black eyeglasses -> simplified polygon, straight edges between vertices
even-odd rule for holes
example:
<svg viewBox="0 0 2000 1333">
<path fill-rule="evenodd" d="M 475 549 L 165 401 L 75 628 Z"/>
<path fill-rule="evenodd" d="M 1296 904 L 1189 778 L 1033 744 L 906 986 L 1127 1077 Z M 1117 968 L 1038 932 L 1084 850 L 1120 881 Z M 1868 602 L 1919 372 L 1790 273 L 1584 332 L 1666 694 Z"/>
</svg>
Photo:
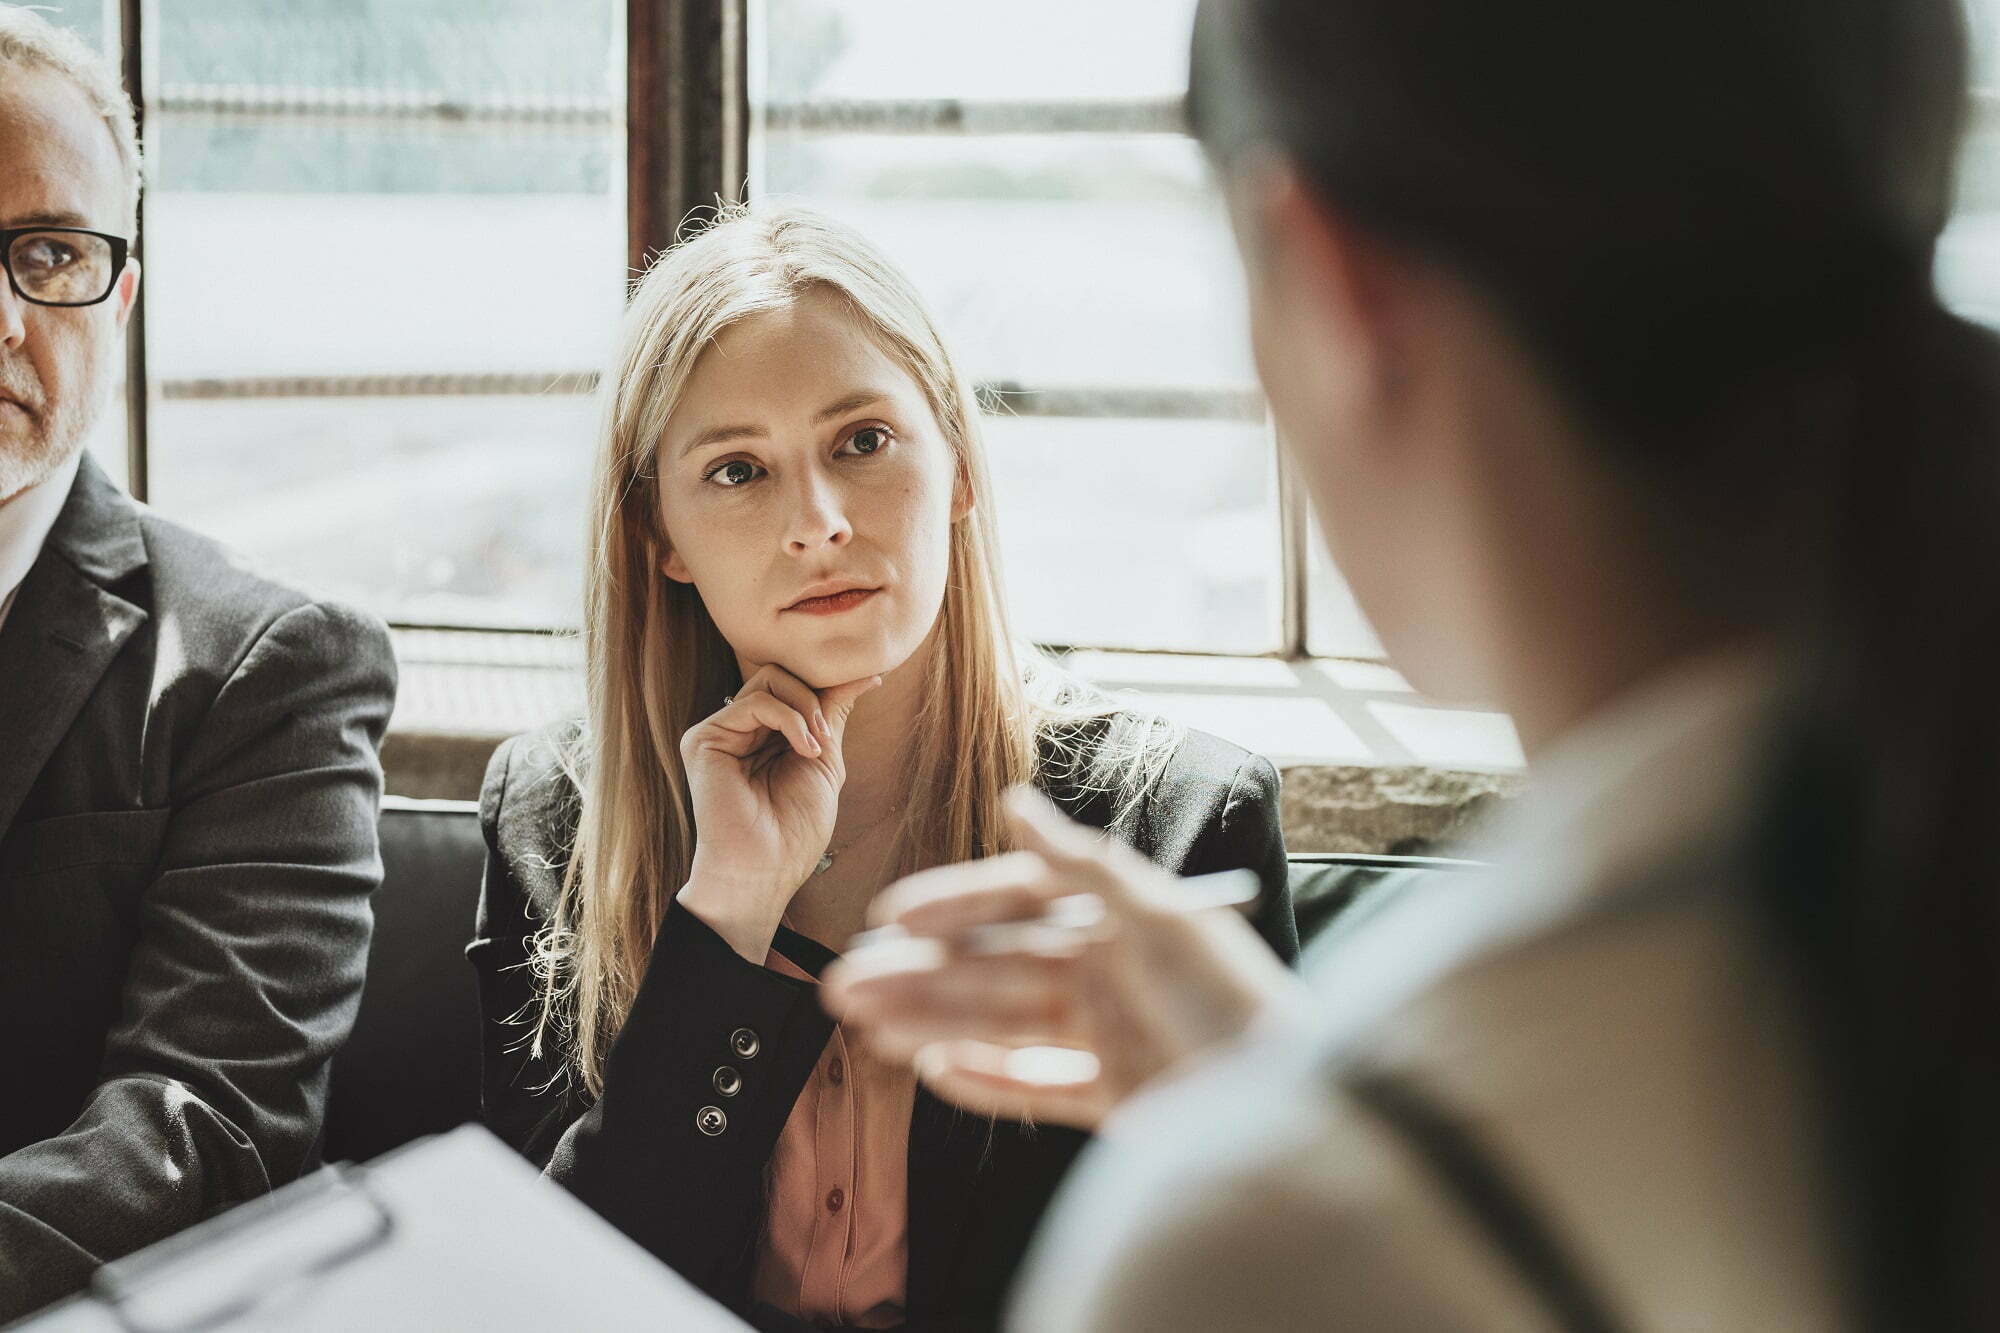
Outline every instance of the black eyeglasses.
<svg viewBox="0 0 2000 1333">
<path fill-rule="evenodd" d="M 78 307 L 101 303 L 111 294 L 128 258 L 129 240 L 73 227 L 35 227 L 31 228 L 0 229 L 0 258 L 15 293 L 26 301 L 43 306 Z"/>
</svg>

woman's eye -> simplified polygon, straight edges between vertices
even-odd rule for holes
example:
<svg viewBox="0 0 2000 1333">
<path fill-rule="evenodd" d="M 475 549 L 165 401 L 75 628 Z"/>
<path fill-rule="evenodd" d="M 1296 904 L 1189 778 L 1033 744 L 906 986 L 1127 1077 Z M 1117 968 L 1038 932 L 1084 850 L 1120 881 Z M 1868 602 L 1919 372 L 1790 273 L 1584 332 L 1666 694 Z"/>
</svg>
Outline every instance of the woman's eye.
<svg viewBox="0 0 2000 1333">
<path fill-rule="evenodd" d="M 726 487 L 737 487 L 755 479 L 757 468 L 745 460 L 738 459 L 725 462 L 706 474 L 704 479 Z"/>
<path fill-rule="evenodd" d="M 864 427 L 849 437 L 848 443 L 853 447 L 855 452 L 863 456 L 872 455 L 889 445 L 891 439 L 890 432 L 882 427 Z"/>
</svg>

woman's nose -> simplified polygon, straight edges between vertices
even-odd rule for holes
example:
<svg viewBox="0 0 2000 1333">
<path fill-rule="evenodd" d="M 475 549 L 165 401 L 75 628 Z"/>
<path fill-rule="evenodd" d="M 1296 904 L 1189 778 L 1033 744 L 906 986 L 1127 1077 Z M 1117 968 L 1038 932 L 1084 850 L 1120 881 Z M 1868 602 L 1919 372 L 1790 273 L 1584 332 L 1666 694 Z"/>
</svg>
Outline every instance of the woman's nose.
<svg viewBox="0 0 2000 1333">
<path fill-rule="evenodd" d="M 825 479 L 810 474 L 801 478 L 794 492 L 794 502 L 787 529 L 786 544 L 789 554 L 804 554 L 825 546 L 843 544 L 853 535 L 838 490 Z"/>
</svg>

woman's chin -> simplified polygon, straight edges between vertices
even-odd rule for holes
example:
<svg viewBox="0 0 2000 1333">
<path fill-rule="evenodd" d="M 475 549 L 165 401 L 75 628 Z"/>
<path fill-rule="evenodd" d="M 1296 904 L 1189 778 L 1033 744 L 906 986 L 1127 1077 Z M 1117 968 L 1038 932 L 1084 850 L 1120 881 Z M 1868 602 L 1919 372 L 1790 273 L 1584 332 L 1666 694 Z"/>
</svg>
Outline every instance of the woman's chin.
<svg viewBox="0 0 2000 1333">
<path fill-rule="evenodd" d="M 886 675 L 908 660 L 909 654 L 871 639 L 867 641 L 836 641 L 795 645 L 777 659 L 780 663 L 816 691 L 879 674 Z"/>
</svg>

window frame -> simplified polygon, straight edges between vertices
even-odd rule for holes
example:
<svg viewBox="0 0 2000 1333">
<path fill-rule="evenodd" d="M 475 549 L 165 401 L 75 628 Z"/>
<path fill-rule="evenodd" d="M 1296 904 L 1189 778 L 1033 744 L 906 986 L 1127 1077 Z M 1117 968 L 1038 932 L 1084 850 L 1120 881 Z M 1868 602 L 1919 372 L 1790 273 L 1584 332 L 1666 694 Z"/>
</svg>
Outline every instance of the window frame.
<svg viewBox="0 0 2000 1333">
<path fill-rule="evenodd" d="M 628 271 L 635 275 L 675 242 L 682 219 L 721 200 L 741 202 L 749 189 L 750 133 L 748 0 L 626 0 L 625 131 Z M 1051 390 L 1010 383 L 980 385 L 982 400 L 1003 400 L 1015 416 L 1264 420 L 1275 469 L 1281 560 L 1279 645 L 1269 652 L 1225 656 L 1298 660 L 1309 658 L 1311 557 L 1305 495 L 1254 387 L 1169 392 L 1118 385 Z M 831 101 L 773 105 L 764 114 L 782 126 L 845 133 L 895 132 L 966 136 L 1000 133 L 1186 133 L 1178 101 L 1020 102 L 944 98 L 882 102 Z M 257 397 L 531 392 L 595 390 L 596 375 L 563 370 L 555 387 L 534 376 L 412 374 L 387 380 L 301 377 L 154 384 L 147 371 L 144 289 L 131 314 L 126 350 L 127 462 L 130 492 L 144 502 L 149 493 L 149 408 L 155 397 Z M 154 98 L 146 24 L 153 0 L 116 0 L 120 67 L 143 141 L 149 109 L 174 110 L 175 97 Z M 314 108 L 316 114 L 465 118 L 466 107 L 420 98 L 396 98 L 393 108 L 351 104 Z M 1131 649 L 1079 643 L 1055 648 L 1216 656 L 1183 649 Z M 550 113 L 581 118 L 617 114 L 610 108 L 559 108 Z M 142 193 L 132 259 L 143 257 L 146 201 Z M 397 621 L 394 627 L 409 630 L 479 629 Z"/>
</svg>

